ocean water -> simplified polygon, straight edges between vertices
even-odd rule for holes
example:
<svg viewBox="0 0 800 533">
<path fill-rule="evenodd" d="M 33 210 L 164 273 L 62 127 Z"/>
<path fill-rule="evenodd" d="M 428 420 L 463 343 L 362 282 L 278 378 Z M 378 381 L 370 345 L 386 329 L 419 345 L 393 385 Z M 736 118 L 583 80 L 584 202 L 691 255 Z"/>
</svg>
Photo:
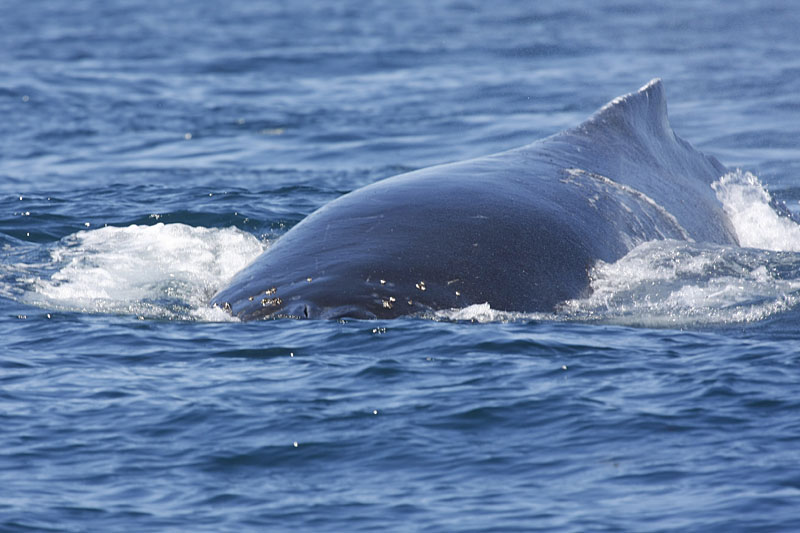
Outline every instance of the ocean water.
<svg viewBox="0 0 800 533">
<path fill-rule="evenodd" d="M 789 2 L 513 2 L 305 2 L 87 0 L 71 2 L 0 3 L 0 506 L 0 531 L 798 531 L 800 519 L 800 230 L 791 219 L 774 214 L 772 204 L 800 213 L 800 8 Z M 665 80 L 671 122 L 677 134 L 732 169 L 713 185 L 742 242 L 742 248 L 669 241 L 644 243 L 615 264 L 597 264 L 592 272 L 593 295 L 542 315 L 504 313 L 484 305 L 389 321 L 273 321 L 240 323 L 206 304 L 232 275 L 313 210 L 348 191 L 397 173 L 517 147 L 577 124 L 615 96 L 632 92 L 655 76 Z"/>
</svg>

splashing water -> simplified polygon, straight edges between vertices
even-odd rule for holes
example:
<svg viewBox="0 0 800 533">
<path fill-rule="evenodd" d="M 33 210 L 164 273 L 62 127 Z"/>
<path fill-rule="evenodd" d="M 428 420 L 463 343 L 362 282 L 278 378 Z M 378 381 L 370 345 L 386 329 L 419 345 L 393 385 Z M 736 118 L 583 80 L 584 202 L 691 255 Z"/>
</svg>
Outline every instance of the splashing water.
<svg viewBox="0 0 800 533">
<path fill-rule="evenodd" d="M 526 320 L 581 320 L 663 327 L 757 321 L 800 304 L 800 226 L 774 201 L 755 175 L 737 170 L 725 175 L 712 185 L 735 229 L 742 247 L 669 240 L 644 242 L 615 263 L 598 262 L 590 272 L 591 296 L 566 302 L 554 313 L 510 313 L 492 309 L 487 303 L 433 313 L 429 319 L 483 322 Z M 19 300 L 41 307 L 82 312 L 134 314 L 140 317 L 194 320 L 230 320 L 229 314 L 208 307 L 209 298 L 242 268 L 258 256 L 268 246 L 253 236 L 234 227 L 219 229 L 160 223 L 152 226 L 109 227 L 78 232 L 65 238 L 50 249 L 48 258 L 35 264 L 5 264 L 4 294 L 9 294 L 8 282 L 25 288 Z"/>
<path fill-rule="evenodd" d="M 789 251 L 800 252 L 800 228 L 777 203 L 755 175 L 737 170 L 723 176 L 711 185 L 723 206 L 725 212 L 733 224 L 741 246 L 776 251 Z"/>
<path fill-rule="evenodd" d="M 235 228 L 219 229 L 160 223 L 152 226 L 105 227 L 97 230 L 81 231 L 64 239 L 50 251 L 50 260 L 56 271 L 50 276 L 34 275 L 22 300 L 34 305 L 72 311 L 133 314 L 150 318 L 223 320 L 231 318 L 224 312 L 206 307 L 210 296 L 231 277 L 260 253 L 265 247 L 256 237 Z"/>
<path fill-rule="evenodd" d="M 750 322 L 760 320 L 800 304 L 800 253 L 800 228 L 773 198 L 753 174 L 738 170 L 723 176 L 712 185 L 739 238 L 741 247 L 713 245 L 681 241 L 653 241 L 641 244 L 615 263 L 598 262 L 590 273 L 592 294 L 586 299 L 568 301 L 561 308 L 562 315 L 569 318 L 659 327 Z"/>
<path fill-rule="evenodd" d="M 569 318 L 655 327 L 678 327 L 690 325 L 736 323 L 757 321 L 800 304 L 800 254 L 692 243 L 681 241 L 652 241 L 639 246 L 615 263 L 598 263 L 591 271 L 591 297 L 584 299 L 567 301 L 561 311 Z"/>
</svg>

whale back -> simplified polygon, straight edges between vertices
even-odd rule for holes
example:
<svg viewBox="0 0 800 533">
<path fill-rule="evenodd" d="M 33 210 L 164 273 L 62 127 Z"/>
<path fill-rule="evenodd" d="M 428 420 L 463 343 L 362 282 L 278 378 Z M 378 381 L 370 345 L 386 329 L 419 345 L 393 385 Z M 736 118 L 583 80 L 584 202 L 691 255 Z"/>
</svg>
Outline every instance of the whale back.
<svg viewBox="0 0 800 533">
<path fill-rule="evenodd" d="M 240 272 L 211 301 L 243 319 L 286 317 L 336 317 L 385 318 L 488 302 L 493 309 L 524 312 L 551 311 L 564 301 L 589 295 L 589 271 L 598 260 L 613 262 L 644 241 L 659 239 L 679 239 L 735 244 L 736 237 L 709 184 L 727 171 L 716 159 L 704 155 L 676 136 L 669 123 L 663 85 L 655 79 L 638 91 L 613 100 L 581 125 L 521 148 L 472 160 L 436 166 L 388 178 L 339 197 L 308 216 Z"/>
</svg>

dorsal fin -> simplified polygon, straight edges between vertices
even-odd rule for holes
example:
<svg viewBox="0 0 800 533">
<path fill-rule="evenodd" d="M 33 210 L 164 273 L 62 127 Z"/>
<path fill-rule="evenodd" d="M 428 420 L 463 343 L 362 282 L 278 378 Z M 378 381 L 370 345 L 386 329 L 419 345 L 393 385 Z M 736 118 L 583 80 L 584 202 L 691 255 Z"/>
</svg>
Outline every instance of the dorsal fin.
<svg viewBox="0 0 800 533">
<path fill-rule="evenodd" d="M 655 78 L 635 92 L 617 97 L 605 105 L 591 117 L 575 129 L 579 131 L 602 129 L 610 133 L 615 132 L 628 136 L 637 136 L 644 132 L 654 135 L 659 138 L 665 137 L 671 140 L 675 137 L 668 120 L 666 97 L 661 79 Z"/>
<path fill-rule="evenodd" d="M 702 240 L 719 243 L 736 242 L 735 234 L 710 185 L 728 170 L 713 157 L 703 154 L 681 139 L 673 132 L 668 119 L 665 92 L 661 80 L 655 78 L 635 92 L 613 99 L 580 125 L 545 140 L 534 148 L 555 166 L 569 165 L 573 168 L 600 175 L 657 200 L 658 204 L 674 216 L 690 235 L 701 236 Z M 713 217 L 696 217 L 697 210 L 716 211 Z"/>
</svg>

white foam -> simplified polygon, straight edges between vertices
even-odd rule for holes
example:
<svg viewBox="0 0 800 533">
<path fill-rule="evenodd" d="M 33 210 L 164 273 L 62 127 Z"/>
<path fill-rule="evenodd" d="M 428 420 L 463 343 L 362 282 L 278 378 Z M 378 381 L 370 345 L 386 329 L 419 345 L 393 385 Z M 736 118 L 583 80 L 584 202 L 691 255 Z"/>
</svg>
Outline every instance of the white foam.
<svg viewBox="0 0 800 533">
<path fill-rule="evenodd" d="M 770 194 L 753 174 L 737 170 L 721 177 L 712 186 L 733 226 L 742 247 L 712 245 L 675 240 L 653 241 L 641 244 L 619 260 L 611 264 L 598 262 L 591 271 L 591 296 L 566 302 L 560 310 L 563 318 L 652 326 L 683 326 L 748 322 L 760 320 L 800 305 L 800 253 L 800 226 L 778 208 Z"/>
<path fill-rule="evenodd" d="M 223 320 L 231 318 L 225 313 L 207 307 L 209 298 L 236 273 L 263 251 L 266 245 L 253 236 L 236 228 L 219 229 L 160 223 L 152 226 L 105 227 L 97 230 L 81 231 L 62 240 L 51 252 L 52 268 L 56 271 L 50 276 L 39 275 L 32 280 L 31 288 L 24 299 L 31 304 L 68 310 L 133 314 L 146 317 L 213 320 Z"/>
<path fill-rule="evenodd" d="M 755 175 L 739 171 L 726 174 L 712 185 L 733 225 L 743 248 L 670 240 L 642 243 L 618 261 L 610 264 L 600 262 L 591 270 L 591 296 L 565 302 L 556 313 L 534 314 L 511 313 L 492 309 L 488 303 L 434 313 L 432 319 L 481 322 L 502 322 L 520 320 L 583 320 L 665 327 L 747 322 L 761 319 L 800 305 L 800 252 L 800 226 L 773 209 L 774 201 Z M 176 224 L 158 224 L 150 226 L 109 227 L 75 233 L 51 248 L 49 261 L 14 261 L 1 265 L 7 279 L 21 281 L 12 285 L 25 288 L 21 300 L 42 307 L 85 312 L 120 313 L 153 318 L 204 320 L 230 320 L 228 313 L 208 307 L 209 298 L 234 275 L 263 251 L 267 244 L 236 228 L 212 229 Z M 5 286 L 0 292 L 16 298 L 20 295 Z"/>
<path fill-rule="evenodd" d="M 639 246 L 615 263 L 598 263 L 591 272 L 591 297 L 567 301 L 562 308 L 563 316 L 575 319 L 663 327 L 750 322 L 759 320 L 800 304 L 800 255 L 726 246 L 707 245 L 680 241 L 652 241 Z"/>
<path fill-rule="evenodd" d="M 780 251 L 800 251 L 800 227 L 787 216 L 781 216 L 772 207 L 773 199 L 756 176 L 748 172 L 737 170 L 723 176 L 712 185 L 728 216 L 734 227 L 741 246 Z"/>
<path fill-rule="evenodd" d="M 484 303 L 480 304 L 475 304 L 462 308 L 457 309 L 439 310 L 434 313 L 432 318 L 437 320 L 460 321 L 465 321 L 482 323 L 495 322 L 507 322 L 527 318 L 532 315 L 495 310 L 491 308 L 489 303 Z"/>
</svg>

